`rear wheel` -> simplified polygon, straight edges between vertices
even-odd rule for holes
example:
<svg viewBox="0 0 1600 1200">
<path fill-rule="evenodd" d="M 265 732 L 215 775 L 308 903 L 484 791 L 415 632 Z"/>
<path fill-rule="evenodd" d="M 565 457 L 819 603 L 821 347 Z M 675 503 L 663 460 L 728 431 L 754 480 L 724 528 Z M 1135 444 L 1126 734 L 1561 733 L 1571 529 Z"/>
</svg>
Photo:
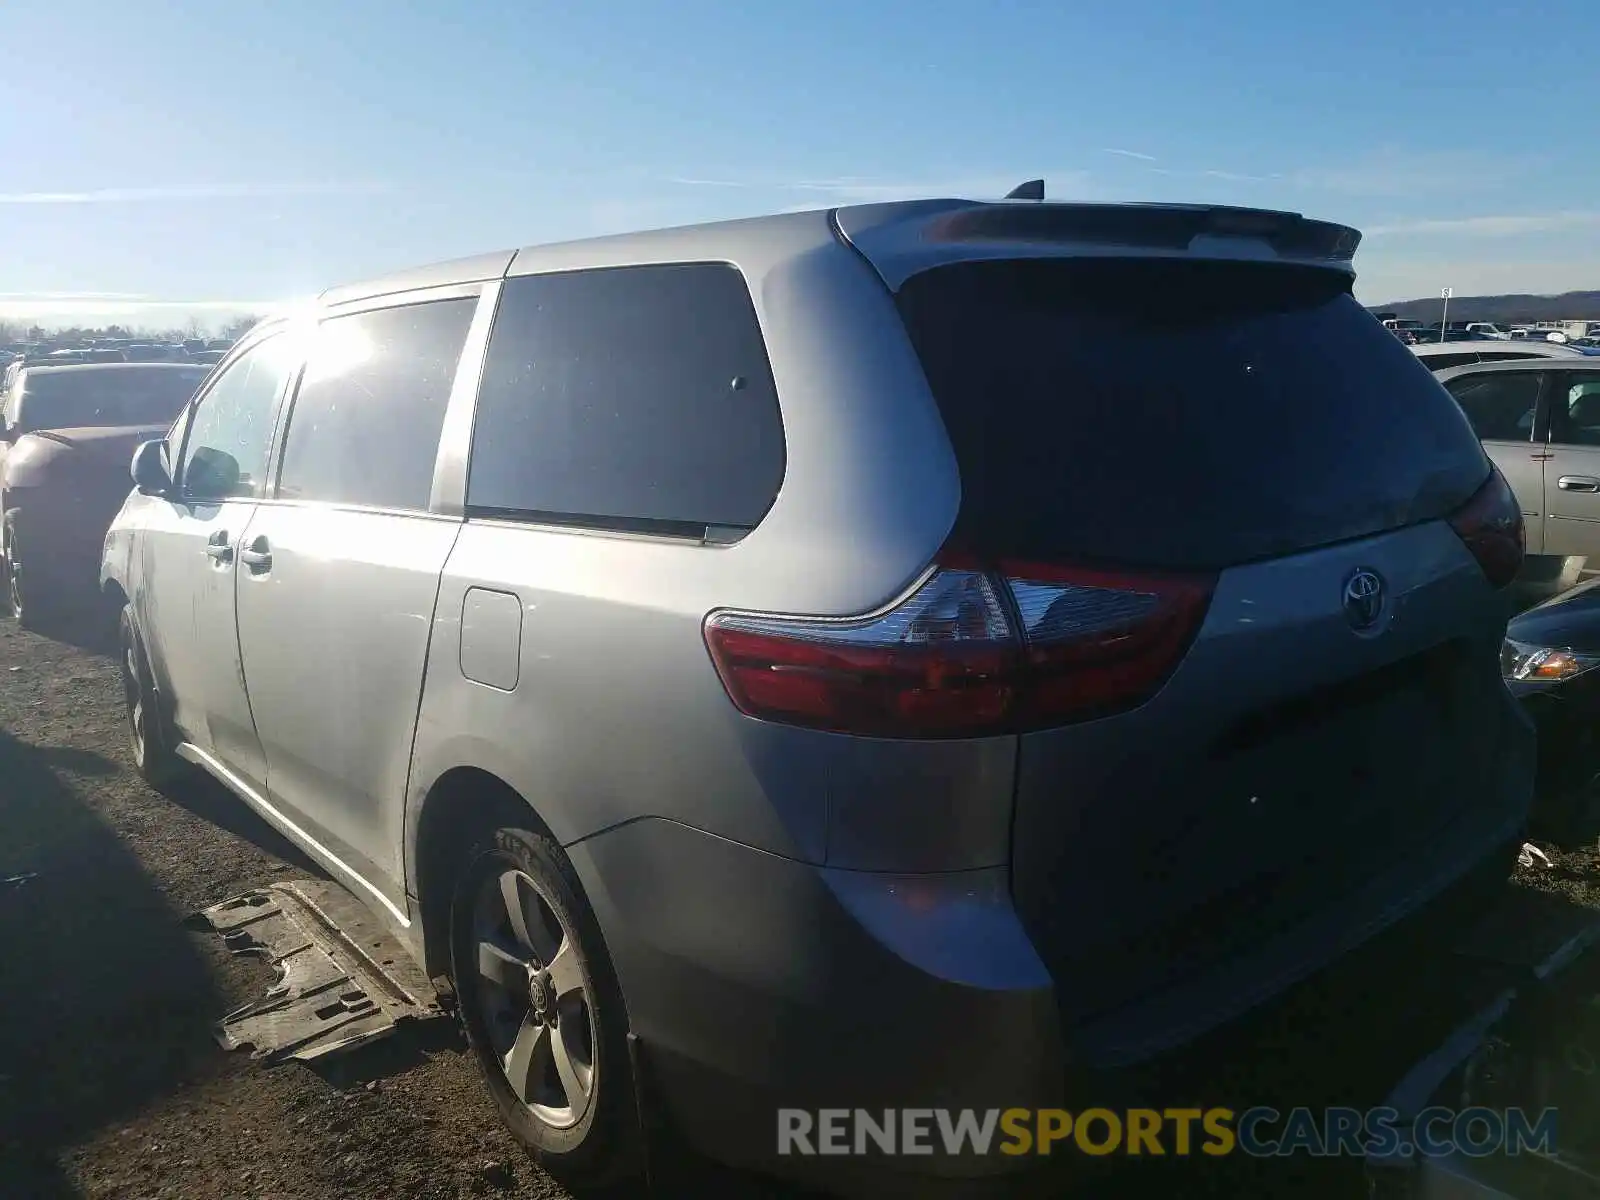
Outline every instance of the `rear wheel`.
<svg viewBox="0 0 1600 1200">
<path fill-rule="evenodd" d="M 150 670 L 133 618 L 131 606 L 125 606 L 119 618 L 119 641 L 121 674 L 125 703 L 126 723 L 131 754 L 137 771 L 146 781 L 158 787 L 172 783 L 182 772 L 183 762 L 172 752 Z"/>
<path fill-rule="evenodd" d="M 626 1043 L 627 1022 L 620 993 L 593 914 L 582 899 L 570 865 L 558 847 L 540 834 L 504 827 L 472 849 L 456 886 L 451 923 L 452 972 L 461 1018 L 491 1094 L 506 1124 L 554 1176 L 574 1187 L 591 1187 L 623 1182 L 635 1173 L 639 1159 L 635 1101 Z"/>
</svg>

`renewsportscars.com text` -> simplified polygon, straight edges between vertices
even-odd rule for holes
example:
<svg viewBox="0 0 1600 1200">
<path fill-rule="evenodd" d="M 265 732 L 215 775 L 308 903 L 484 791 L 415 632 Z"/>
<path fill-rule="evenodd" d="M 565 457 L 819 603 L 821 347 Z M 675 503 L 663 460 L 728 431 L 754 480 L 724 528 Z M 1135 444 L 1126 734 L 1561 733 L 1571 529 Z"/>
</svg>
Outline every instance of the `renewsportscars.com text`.
<svg viewBox="0 0 1600 1200">
<path fill-rule="evenodd" d="M 1265 1106 L 1239 1110 L 1223 1107 L 1112 1110 L 1108 1108 L 948 1110 L 779 1109 L 777 1127 L 778 1152 L 785 1155 L 1049 1155 L 1056 1152 L 1092 1155 L 1183 1156 L 1319 1157 L 1464 1154 L 1472 1157 L 1529 1152 L 1549 1153 L 1554 1149 L 1556 1109 L 1530 1114 L 1519 1108 L 1428 1108 L 1408 1119 L 1392 1108 L 1295 1108 L 1285 1112 Z"/>
</svg>

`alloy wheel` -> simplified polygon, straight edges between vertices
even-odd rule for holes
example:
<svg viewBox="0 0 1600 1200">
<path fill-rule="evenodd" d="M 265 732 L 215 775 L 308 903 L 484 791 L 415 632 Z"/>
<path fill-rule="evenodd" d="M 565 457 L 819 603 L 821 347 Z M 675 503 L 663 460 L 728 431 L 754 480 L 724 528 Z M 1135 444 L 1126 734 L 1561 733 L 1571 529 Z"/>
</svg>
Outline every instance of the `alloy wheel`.
<svg viewBox="0 0 1600 1200">
<path fill-rule="evenodd" d="M 597 1031 L 589 989 L 572 936 L 530 874 L 513 866 L 484 879 L 474 905 L 472 926 L 479 985 L 476 989 L 482 1022 L 500 1067 L 513 1093 L 537 1120 L 556 1130 L 577 1126 L 595 1099 Z"/>
<path fill-rule="evenodd" d="M 25 613 L 22 572 L 18 555 L 16 536 L 14 532 L 8 540 L 5 550 L 4 572 L 6 579 L 7 601 L 11 614 L 20 621 Z"/>
</svg>

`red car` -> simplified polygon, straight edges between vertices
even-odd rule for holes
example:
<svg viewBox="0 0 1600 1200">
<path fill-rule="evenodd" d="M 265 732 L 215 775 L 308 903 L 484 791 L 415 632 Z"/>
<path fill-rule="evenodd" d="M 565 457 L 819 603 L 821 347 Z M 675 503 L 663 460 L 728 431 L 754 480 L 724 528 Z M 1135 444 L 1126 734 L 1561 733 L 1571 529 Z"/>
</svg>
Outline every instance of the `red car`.
<svg viewBox="0 0 1600 1200">
<path fill-rule="evenodd" d="M 38 628 L 70 609 L 85 606 L 96 597 L 99 559 L 105 532 L 131 488 L 129 466 L 133 451 L 141 441 L 162 436 L 210 369 L 203 365 L 156 363 L 121 363 L 100 365 L 28 366 L 16 373 L 5 396 L 0 441 L 0 512 L 4 512 L 0 564 L 12 613 L 25 627 Z"/>
</svg>

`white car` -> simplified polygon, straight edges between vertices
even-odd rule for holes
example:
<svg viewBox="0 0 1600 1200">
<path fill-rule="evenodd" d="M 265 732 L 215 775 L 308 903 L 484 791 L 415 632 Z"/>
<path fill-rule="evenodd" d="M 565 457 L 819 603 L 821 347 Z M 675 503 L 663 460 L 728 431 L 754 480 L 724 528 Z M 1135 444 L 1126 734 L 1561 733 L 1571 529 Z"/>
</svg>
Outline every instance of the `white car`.
<svg viewBox="0 0 1600 1200">
<path fill-rule="evenodd" d="M 1484 362 L 1525 360 L 1531 358 L 1586 357 L 1580 349 L 1541 341 L 1465 341 L 1420 343 L 1409 348 L 1431 370 L 1437 372 L 1448 368 Z"/>
</svg>

